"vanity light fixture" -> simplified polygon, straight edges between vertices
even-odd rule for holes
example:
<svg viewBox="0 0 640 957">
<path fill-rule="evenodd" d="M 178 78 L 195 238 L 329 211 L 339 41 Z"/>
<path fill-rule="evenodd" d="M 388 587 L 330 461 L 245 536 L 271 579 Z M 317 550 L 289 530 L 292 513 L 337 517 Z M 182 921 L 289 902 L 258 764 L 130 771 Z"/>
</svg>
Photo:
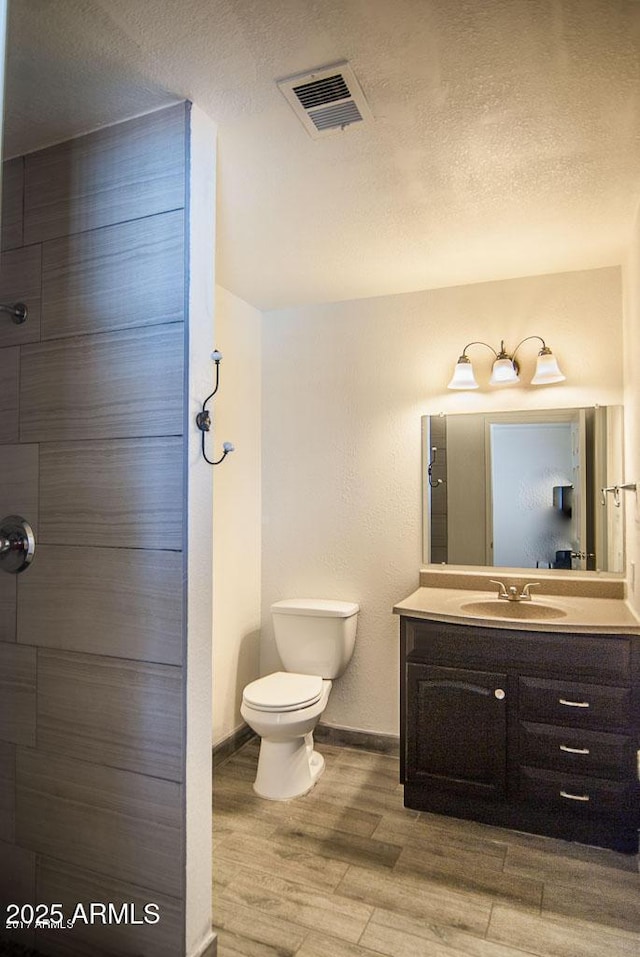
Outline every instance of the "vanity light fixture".
<svg viewBox="0 0 640 957">
<path fill-rule="evenodd" d="M 19 302 L 12 305 L 0 304 L 0 312 L 8 313 L 13 319 L 14 323 L 21 324 L 25 322 L 27 318 L 28 312 L 27 306 L 23 303 Z"/>
<path fill-rule="evenodd" d="M 532 339 L 538 339 L 543 345 L 538 353 L 535 373 L 531 381 L 531 385 L 544 385 L 564 381 L 566 377 L 560 370 L 557 360 L 550 349 L 541 337 L 533 335 L 522 339 L 510 355 L 505 349 L 504 341 L 501 341 L 499 352 L 483 341 L 474 341 L 466 345 L 457 361 L 452 378 L 448 384 L 448 389 L 461 390 L 479 389 L 470 359 L 467 355 L 467 351 L 471 346 L 482 345 L 489 349 L 495 355 L 489 385 L 508 385 L 519 381 L 519 366 L 515 355 L 523 344 Z"/>
</svg>

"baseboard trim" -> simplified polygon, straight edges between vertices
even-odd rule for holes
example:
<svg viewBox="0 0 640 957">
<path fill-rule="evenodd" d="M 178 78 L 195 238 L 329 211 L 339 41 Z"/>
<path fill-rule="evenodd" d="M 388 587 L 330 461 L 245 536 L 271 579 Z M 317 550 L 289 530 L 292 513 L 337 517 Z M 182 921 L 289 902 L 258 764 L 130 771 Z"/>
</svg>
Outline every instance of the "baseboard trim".
<svg viewBox="0 0 640 957">
<path fill-rule="evenodd" d="M 346 728 L 319 723 L 314 732 L 314 740 L 319 743 L 326 743 L 337 747 L 341 746 L 393 756 L 399 756 L 399 737 L 393 735 Z"/>
<path fill-rule="evenodd" d="M 377 753 L 395 756 L 399 756 L 399 737 L 388 734 L 365 731 L 320 723 L 314 731 L 314 740 L 319 743 L 324 743 L 338 747 L 342 746 Z M 212 752 L 214 769 L 225 762 L 251 740 L 256 737 L 255 732 L 245 724 L 214 746 Z"/>
<path fill-rule="evenodd" d="M 213 747 L 212 752 L 213 767 L 215 768 L 226 761 L 249 741 L 256 736 L 254 731 L 247 725 L 245 724 L 237 729 Z"/>
<path fill-rule="evenodd" d="M 190 957 L 216 957 L 217 953 L 217 936 L 212 930 L 210 935 L 204 943 L 194 951 L 191 953 Z"/>
</svg>

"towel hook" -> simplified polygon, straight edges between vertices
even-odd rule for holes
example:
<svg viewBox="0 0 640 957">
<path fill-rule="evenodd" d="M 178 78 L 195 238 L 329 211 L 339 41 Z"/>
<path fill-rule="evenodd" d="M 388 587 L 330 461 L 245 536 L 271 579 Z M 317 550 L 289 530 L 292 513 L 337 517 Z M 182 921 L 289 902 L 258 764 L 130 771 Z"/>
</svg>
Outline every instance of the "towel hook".
<svg viewBox="0 0 640 957">
<path fill-rule="evenodd" d="M 223 444 L 223 453 L 219 459 L 215 460 L 209 459 L 206 453 L 205 446 L 205 433 L 210 431 L 212 423 L 210 411 L 207 408 L 207 403 L 214 397 L 218 390 L 219 386 L 219 366 L 222 359 L 222 355 L 217 349 L 210 355 L 215 364 L 216 371 L 214 388 L 212 392 L 204 401 L 202 405 L 202 409 L 196 416 L 196 424 L 202 435 L 202 442 L 201 446 L 202 454 L 206 462 L 213 466 L 220 464 L 226 457 L 229 454 L 235 450 L 233 443 L 226 441 Z"/>
<path fill-rule="evenodd" d="M 438 449 L 435 446 L 431 448 L 431 459 L 427 468 L 429 485 L 433 488 L 443 484 L 443 479 L 439 478 L 434 481 L 433 478 L 433 468 L 436 462 Z"/>
<path fill-rule="evenodd" d="M 637 483 L 622 483 L 624 484 L 605 487 L 601 488 L 601 503 L 604 507 L 606 503 L 605 493 L 613 494 L 614 506 L 618 508 L 621 506 L 620 491 L 637 491 Z"/>
</svg>

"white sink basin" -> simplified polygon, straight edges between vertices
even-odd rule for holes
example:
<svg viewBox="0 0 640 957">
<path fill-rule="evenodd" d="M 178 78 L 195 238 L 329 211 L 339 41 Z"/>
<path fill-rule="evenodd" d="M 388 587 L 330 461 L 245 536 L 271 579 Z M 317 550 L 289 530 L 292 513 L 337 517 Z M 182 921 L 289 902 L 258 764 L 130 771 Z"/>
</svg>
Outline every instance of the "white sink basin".
<svg viewBox="0 0 640 957">
<path fill-rule="evenodd" d="M 542 603 L 534 600 L 521 602 L 496 599 L 474 601 L 462 604 L 459 610 L 468 615 L 485 618 L 499 618 L 525 620 L 541 620 L 566 617 L 566 612 L 559 608 Z"/>
</svg>

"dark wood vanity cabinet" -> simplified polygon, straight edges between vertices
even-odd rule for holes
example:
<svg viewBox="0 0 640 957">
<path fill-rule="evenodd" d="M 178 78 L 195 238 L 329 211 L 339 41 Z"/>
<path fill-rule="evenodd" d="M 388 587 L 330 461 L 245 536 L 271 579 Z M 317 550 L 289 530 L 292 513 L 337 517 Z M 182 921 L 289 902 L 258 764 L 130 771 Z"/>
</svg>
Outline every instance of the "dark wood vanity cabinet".
<svg viewBox="0 0 640 957">
<path fill-rule="evenodd" d="M 612 848 L 629 853 L 637 853 L 640 818 L 639 756 L 640 752 L 640 636 L 561 634 L 448 624 L 402 616 L 401 623 L 401 776 L 405 790 L 405 806 Z"/>
<path fill-rule="evenodd" d="M 426 786 L 429 782 L 460 794 L 502 796 L 506 793 L 506 716 L 505 675 L 464 669 L 435 667 L 411 662 L 407 668 L 407 726 L 416 729 L 430 728 L 430 734 L 414 733 L 407 737 L 407 777 Z"/>
</svg>

